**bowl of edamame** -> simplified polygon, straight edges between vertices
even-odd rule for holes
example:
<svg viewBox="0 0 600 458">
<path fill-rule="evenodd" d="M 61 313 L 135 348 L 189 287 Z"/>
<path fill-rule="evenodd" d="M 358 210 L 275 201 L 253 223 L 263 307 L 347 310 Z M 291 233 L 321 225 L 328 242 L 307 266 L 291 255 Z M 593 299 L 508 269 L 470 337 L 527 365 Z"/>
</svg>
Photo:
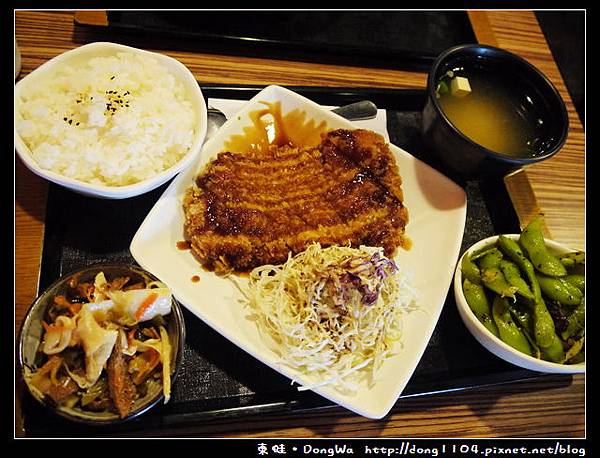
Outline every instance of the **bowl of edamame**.
<svg viewBox="0 0 600 458">
<path fill-rule="evenodd" d="M 493 236 L 482 240 L 470 247 L 459 260 L 454 277 L 454 290 L 457 307 L 463 322 L 479 343 L 495 355 L 515 365 L 539 372 L 554 373 L 585 373 L 585 252 L 571 249 L 554 241 L 545 239 L 542 232 L 543 222 L 542 218 L 535 218 L 521 233 Z"/>
</svg>

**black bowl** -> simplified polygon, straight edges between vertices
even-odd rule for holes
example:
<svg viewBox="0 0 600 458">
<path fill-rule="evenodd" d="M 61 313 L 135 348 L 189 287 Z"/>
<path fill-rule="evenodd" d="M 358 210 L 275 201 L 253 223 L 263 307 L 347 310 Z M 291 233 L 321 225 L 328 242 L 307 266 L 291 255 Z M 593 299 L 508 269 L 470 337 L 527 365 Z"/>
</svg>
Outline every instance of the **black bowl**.
<svg viewBox="0 0 600 458">
<path fill-rule="evenodd" d="M 138 417 L 165 399 L 161 387 L 155 387 L 144 396 L 136 400 L 131 411 L 125 418 L 120 418 L 115 412 L 93 412 L 84 410 L 78 407 L 68 407 L 58 405 L 31 385 L 29 381 L 33 371 L 37 367 L 38 349 L 43 339 L 43 332 L 42 322 L 46 310 L 58 294 L 65 294 L 69 280 L 75 275 L 79 276 L 80 281 L 93 282 L 94 276 L 103 271 L 109 281 L 117 277 L 127 276 L 133 279 L 140 279 L 146 282 L 159 280 L 153 274 L 137 266 L 121 264 L 97 264 L 62 276 L 46 289 L 33 303 L 27 313 L 20 331 L 18 351 L 18 360 L 22 377 L 32 397 L 42 405 L 62 417 L 78 423 L 93 425 L 112 425 L 122 423 Z M 181 308 L 176 299 L 172 296 L 171 313 L 165 316 L 166 328 L 171 344 L 171 387 L 175 380 L 182 361 L 185 337 L 185 325 Z"/>
<path fill-rule="evenodd" d="M 521 57 L 499 48 L 485 45 L 471 44 L 453 47 L 440 54 L 435 61 L 429 73 L 427 83 L 427 98 L 422 117 L 422 131 L 425 142 L 431 151 L 438 156 L 440 161 L 456 175 L 465 178 L 497 177 L 505 175 L 521 167 L 548 159 L 558 152 L 566 140 L 569 125 L 566 107 L 559 93 L 549 80 L 537 69 Z M 473 68 L 499 72 L 512 80 L 512 84 L 533 100 L 532 104 L 545 122 L 543 137 L 536 147 L 535 154 L 527 157 L 515 157 L 490 150 L 476 143 L 456 128 L 444 113 L 436 96 L 437 87 L 441 78 L 449 71 L 467 64 Z"/>
</svg>

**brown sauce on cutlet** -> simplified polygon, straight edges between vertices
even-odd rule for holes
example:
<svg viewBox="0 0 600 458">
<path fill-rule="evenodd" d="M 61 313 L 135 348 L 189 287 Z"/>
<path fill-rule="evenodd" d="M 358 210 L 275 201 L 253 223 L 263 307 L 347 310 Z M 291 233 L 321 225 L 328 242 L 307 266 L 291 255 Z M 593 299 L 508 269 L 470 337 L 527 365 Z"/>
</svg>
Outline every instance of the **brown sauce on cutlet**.
<svg viewBox="0 0 600 458">
<path fill-rule="evenodd" d="M 221 272 L 248 272 L 258 265 L 284 263 L 289 253 L 296 254 L 316 240 L 324 247 L 339 244 L 382 246 L 389 257 L 399 247 L 407 248 L 409 243 L 403 233 L 409 216 L 403 202 L 400 177 L 393 157 L 383 138 L 371 131 L 341 129 L 327 132 L 326 124 L 307 121 L 305 112 L 296 109 L 282 116 L 280 102 L 264 103 L 266 108 L 251 113 L 252 125 L 244 128 L 244 135 L 232 136 L 226 144 L 227 149 L 219 154 L 196 179 L 197 192 L 188 194 L 184 206 L 186 213 L 186 232 L 193 243 L 192 250 L 206 269 Z"/>
<path fill-rule="evenodd" d="M 249 113 L 253 124 L 244 128 L 244 135 L 232 135 L 225 144 L 225 152 L 238 153 L 257 155 L 268 152 L 272 146 L 313 147 L 319 144 L 321 140 L 321 134 L 328 130 L 326 121 L 317 124 L 313 119 L 308 119 L 305 111 L 298 109 L 293 110 L 283 115 L 280 100 L 273 103 L 262 101 L 266 108 Z"/>
<path fill-rule="evenodd" d="M 191 242 L 186 240 L 182 240 L 184 241 L 178 241 L 176 244 L 177 248 L 180 250 L 189 250 L 191 247 Z"/>
</svg>

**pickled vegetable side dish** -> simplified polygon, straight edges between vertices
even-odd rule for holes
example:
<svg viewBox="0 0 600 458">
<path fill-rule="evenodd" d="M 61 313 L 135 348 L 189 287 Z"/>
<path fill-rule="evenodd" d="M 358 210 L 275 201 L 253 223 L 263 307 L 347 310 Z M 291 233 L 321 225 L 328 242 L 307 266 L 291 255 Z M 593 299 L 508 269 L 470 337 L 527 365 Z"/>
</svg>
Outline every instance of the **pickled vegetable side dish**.
<svg viewBox="0 0 600 458">
<path fill-rule="evenodd" d="M 171 313 L 172 296 L 170 290 L 162 282 L 148 280 L 136 275 L 117 277 L 109 281 L 101 271 L 92 282 L 81 282 L 77 274 L 71 277 L 63 294 L 56 295 L 44 314 L 42 325 L 44 329 L 43 338 L 36 355 L 35 366 L 27 377 L 29 386 L 39 392 L 58 406 L 90 412 L 112 412 L 124 419 L 132 410 L 136 402 L 144 398 L 149 393 L 162 391 L 167 402 L 170 396 L 170 377 L 171 345 L 164 316 Z"/>
<path fill-rule="evenodd" d="M 461 262 L 463 292 L 467 303 L 480 322 L 492 333 L 507 344 L 523 353 L 539 359 L 561 364 L 577 364 L 585 361 L 585 254 L 582 250 L 558 255 L 547 248 L 542 231 L 543 220 L 537 217 L 522 232 L 517 240 L 501 235 L 495 244 L 465 255 Z"/>
</svg>

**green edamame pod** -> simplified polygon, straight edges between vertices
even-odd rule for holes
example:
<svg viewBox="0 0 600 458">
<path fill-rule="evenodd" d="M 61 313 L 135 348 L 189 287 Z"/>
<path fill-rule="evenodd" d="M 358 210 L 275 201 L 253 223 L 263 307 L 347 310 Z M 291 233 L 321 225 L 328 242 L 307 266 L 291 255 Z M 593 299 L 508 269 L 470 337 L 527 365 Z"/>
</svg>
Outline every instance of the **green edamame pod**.
<svg viewBox="0 0 600 458">
<path fill-rule="evenodd" d="M 567 318 L 568 322 L 567 329 L 561 333 L 562 338 L 565 340 L 577 335 L 583 330 L 585 329 L 585 300 L 582 300 L 580 304 L 573 311 Z"/>
<path fill-rule="evenodd" d="M 581 301 L 583 297 L 583 292 L 562 278 L 556 278 L 537 273 L 536 276 L 541 289 L 544 295 L 565 305 L 578 305 Z"/>
<path fill-rule="evenodd" d="M 487 251 L 485 255 L 480 259 L 479 264 L 480 269 L 482 270 L 493 267 L 499 267 L 500 261 L 502 260 L 503 256 L 500 250 L 494 247 Z"/>
<path fill-rule="evenodd" d="M 540 348 L 545 359 L 555 362 L 562 362 L 564 359 L 564 351 L 561 340 L 556 333 L 554 322 L 546 306 L 545 302 L 542 299 L 534 304 L 533 311 L 534 335 L 536 341 Z"/>
<path fill-rule="evenodd" d="M 574 265 L 581 264 L 579 265 L 585 264 L 585 251 L 574 251 L 576 252 L 567 253 L 558 257 L 563 265 L 568 268 L 573 267 Z"/>
<path fill-rule="evenodd" d="M 496 248 L 493 246 L 489 246 L 484 248 L 483 248 L 471 254 L 471 257 L 470 255 L 472 261 L 475 261 L 483 257 L 490 252 Z"/>
<path fill-rule="evenodd" d="M 507 296 L 514 299 L 516 290 L 516 288 L 508 283 L 499 267 L 503 257 L 502 253 L 498 249 L 494 247 L 487 252 L 479 261 L 479 266 L 481 270 L 481 278 L 484 284 L 487 288 L 503 297 Z"/>
<path fill-rule="evenodd" d="M 516 322 L 520 325 L 522 329 L 529 331 L 533 331 L 533 320 L 530 309 L 529 305 L 525 305 L 520 302 L 513 303 L 509 303 L 511 313 Z"/>
<path fill-rule="evenodd" d="M 487 288 L 503 297 L 509 297 L 515 300 L 516 287 L 509 284 L 501 270 L 497 267 L 488 267 L 482 271 L 482 279 L 483 283 Z"/>
<path fill-rule="evenodd" d="M 581 339 L 574 344 L 568 351 L 565 357 L 565 364 L 576 364 L 584 362 L 585 360 L 584 343 L 584 339 Z"/>
<path fill-rule="evenodd" d="M 468 305 L 481 323 L 491 332 L 496 336 L 499 336 L 497 327 L 492 319 L 490 306 L 486 295 L 484 289 L 481 285 L 472 282 L 467 278 L 465 278 L 463 284 L 463 292 Z"/>
<path fill-rule="evenodd" d="M 571 285 L 575 287 L 582 292 L 585 292 L 585 275 L 577 274 L 568 274 L 567 276 L 563 277 L 562 278 Z"/>
<path fill-rule="evenodd" d="M 516 304 L 510 304 L 510 312 L 514 320 L 520 327 L 523 333 L 527 339 L 532 351 L 533 356 L 539 359 L 541 358 L 541 351 L 533 336 L 533 324 L 531 315 L 528 309 L 523 308 Z"/>
<path fill-rule="evenodd" d="M 481 284 L 481 273 L 479 267 L 473 262 L 468 252 L 463 257 L 461 263 L 461 269 L 463 276 L 471 282 L 477 284 Z"/>
<path fill-rule="evenodd" d="M 495 296 L 492 307 L 492 313 L 494 321 L 498 328 L 499 334 L 502 341 L 521 352 L 531 356 L 532 352 L 526 337 L 518 326 L 511 317 L 510 308 L 506 299 L 498 296 Z"/>
<path fill-rule="evenodd" d="M 523 250 L 534 266 L 536 270 L 550 276 L 563 276 L 567 274 L 566 268 L 557 256 L 554 255 L 547 249 L 542 231 L 543 220 L 540 216 L 531 221 L 527 227 L 522 232 L 519 239 L 519 243 Z"/>
<path fill-rule="evenodd" d="M 512 262 L 507 260 L 502 259 L 500 263 L 500 268 L 509 284 L 517 288 L 516 293 L 527 299 L 532 300 L 534 299 L 534 296 L 525 280 L 521 276 L 518 266 Z"/>
<path fill-rule="evenodd" d="M 498 245 L 503 253 L 511 259 L 525 274 L 530 286 L 531 290 L 536 301 L 541 300 L 541 292 L 535 273 L 533 265 L 526 257 L 518 243 L 514 240 L 505 236 L 500 235 L 498 239 Z"/>
</svg>

